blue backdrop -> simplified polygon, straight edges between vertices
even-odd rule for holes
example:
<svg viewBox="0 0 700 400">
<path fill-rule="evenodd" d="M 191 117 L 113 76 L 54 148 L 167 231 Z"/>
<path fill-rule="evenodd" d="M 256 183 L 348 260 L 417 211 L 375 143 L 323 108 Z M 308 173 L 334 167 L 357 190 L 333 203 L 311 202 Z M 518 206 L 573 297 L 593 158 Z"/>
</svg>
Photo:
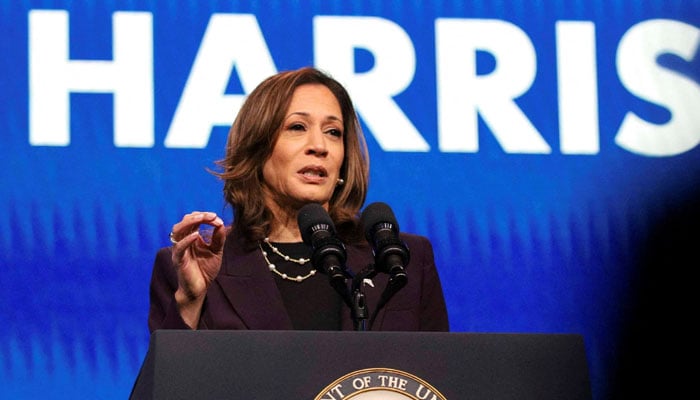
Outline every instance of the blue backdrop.
<svg viewBox="0 0 700 400">
<path fill-rule="evenodd" d="M 696 281 L 688 267 L 698 266 L 695 200 L 700 167 L 700 1 L 663 0 L 629 1 L 330 1 L 1 1 L 0 5 L 0 105 L 0 396 L 6 398 L 127 398 L 147 349 L 148 282 L 156 249 L 167 245 L 171 225 L 191 210 L 212 210 L 232 218 L 223 201 L 220 182 L 206 172 L 223 154 L 227 131 L 246 92 L 273 72 L 313 64 L 327 70 L 350 88 L 369 141 L 372 168 L 369 199 L 390 203 L 403 230 L 423 234 L 433 241 L 454 332 L 577 332 L 585 338 L 594 399 L 613 398 L 630 381 L 676 367 L 666 355 L 684 351 L 669 331 L 687 332 Z"/>
</svg>

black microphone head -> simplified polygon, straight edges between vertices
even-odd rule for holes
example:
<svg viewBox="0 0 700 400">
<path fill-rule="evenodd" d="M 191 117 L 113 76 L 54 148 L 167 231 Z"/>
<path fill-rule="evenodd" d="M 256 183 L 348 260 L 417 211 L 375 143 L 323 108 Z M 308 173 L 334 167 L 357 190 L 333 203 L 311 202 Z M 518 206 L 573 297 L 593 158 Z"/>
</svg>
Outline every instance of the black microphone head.
<svg viewBox="0 0 700 400">
<path fill-rule="evenodd" d="M 313 233 L 319 229 L 325 230 L 332 234 L 335 234 L 335 229 L 334 224 L 328 213 L 320 204 L 314 203 L 309 203 L 302 207 L 299 211 L 297 218 L 298 225 L 302 236 L 302 240 L 308 245 L 313 245 L 312 236 L 313 238 Z"/>
<path fill-rule="evenodd" d="M 372 242 L 375 231 L 380 228 L 376 225 L 381 223 L 381 229 L 392 229 L 397 236 L 399 232 L 399 227 L 395 216 L 391 208 L 386 203 L 380 202 L 376 202 L 367 206 L 361 214 L 361 220 L 364 227 L 365 238 Z"/>
<path fill-rule="evenodd" d="M 332 284 L 341 294 L 347 303 L 350 295 L 344 292 L 348 290 L 345 284 L 347 276 L 345 263 L 347 258 L 345 246 L 335 235 L 335 228 L 332 220 L 327 212 L 320 204 L 310 203 L 301 208 L 297 216 L 297 221 L 304 243 L 313 248 L 311 260 L 314 267 L 323 273 L 327 274 Z"/>
</svg>

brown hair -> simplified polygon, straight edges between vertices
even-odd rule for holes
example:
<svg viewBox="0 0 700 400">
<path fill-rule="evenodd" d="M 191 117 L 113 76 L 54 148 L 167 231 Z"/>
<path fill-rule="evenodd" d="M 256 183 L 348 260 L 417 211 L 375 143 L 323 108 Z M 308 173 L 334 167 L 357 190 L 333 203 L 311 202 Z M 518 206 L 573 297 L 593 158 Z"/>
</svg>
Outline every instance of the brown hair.
<svg viewBox="0 0 700 400">
<path fill-rule="evenodd" d="M 264 201 L 262 192 L 263 166 L 271 154 L 295 89 L 303 84 L 322 84 L 332 92 L 340 105 L 344 126 L 344 158 L 339 175 L 346 183 L 337 187 L 329 201 L 329 214 L 335 225 L 339 236 L 345 241 L 360 241 L 362 236 L 359 228 L 358 213 L 366 198 L 369 178 L 369 156 L 365 140 L 351 99 L 345 88 L 331 76 L 315 68 L 305 67 L 297 70 L 281 72 L 266 79 L 249 94 L 229 131 L 225 158 L 215 162 L 223 171 L 212 173 L 224 181 L 224 198 L 234 211 L 233 229 L 238 231 L 249 245 L 255 244 L 269 233 L 272 216 Z"/>
</svg>

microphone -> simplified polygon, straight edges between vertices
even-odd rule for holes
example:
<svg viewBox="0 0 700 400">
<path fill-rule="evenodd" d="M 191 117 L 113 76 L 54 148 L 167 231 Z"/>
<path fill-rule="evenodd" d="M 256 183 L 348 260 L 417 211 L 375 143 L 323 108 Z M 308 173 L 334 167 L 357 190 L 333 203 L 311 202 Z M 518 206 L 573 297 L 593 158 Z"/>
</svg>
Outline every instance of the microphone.
<svg viewBox="0 0 700 400">
<path fill-rule="evenodd" d="M 375 202 L 366 207 L 361 216 L 361 220 L 365 231 L 365 237 L 372 246 L 375 258 L 375 268 L 381 272 L 388 273 L 391 277 L 389 282 L 399 288 L 406 284 L 407 278 L 405 267 L 410 259 L 410 254 L 408 249 L 404 242 L 399 238 L 399 227 L 394 214 L 390 207 L 386 204 L 381 202 Z"/>
<path fill-rule="evenodd" d="M 299 212 L 297 218 L 298 225 L 302 236 L 303 242 L 313 248 L 312 263 L 315 268 L 328 275 L 331 282 L 342 282 L 345 287 L 345 280 L 347 276 L 345 263 L 347 258 L 345 246 L 336 236 L 335 227 L 332 220 L 326 211 L 321 205 L 315 203 L 311 203 L 302 207 Z"/>
<path fill-rule="evenodd" d="M 388 273 L 390 277 L 369 323 L 370 329 L 379 312 L 398 291 L 406 285 L 408 279 L 405 268 L 410 259 L 410 254 L 406 245 L 399 237 L 399 227 L 393 212 L 387 204 L 380 202 L 375 202 L 366 207 L 361 216 L 361 221 L 364 227 L 365 236 L 372 247 L 375 259 L 375 270 L 381 272 Z"/>
</svg>

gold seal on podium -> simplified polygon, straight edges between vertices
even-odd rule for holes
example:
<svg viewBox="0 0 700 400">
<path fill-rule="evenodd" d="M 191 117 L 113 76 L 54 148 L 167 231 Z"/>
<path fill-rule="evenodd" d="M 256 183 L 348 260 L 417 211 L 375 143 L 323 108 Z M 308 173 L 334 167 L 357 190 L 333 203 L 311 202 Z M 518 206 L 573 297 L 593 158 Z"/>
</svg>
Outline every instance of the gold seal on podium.
<svg viewBox="0 0 700 400">
<path fill-rule="evenodd" d="M 359 400 L 447 400 L 440 392 L 424 380 L 412 374 L 400 370 L 388 368 L 370 368 L 352 372 L 336 380 L 327 386 L 313 400 L 346 400 L 350 399 Z"/>
</svg>

